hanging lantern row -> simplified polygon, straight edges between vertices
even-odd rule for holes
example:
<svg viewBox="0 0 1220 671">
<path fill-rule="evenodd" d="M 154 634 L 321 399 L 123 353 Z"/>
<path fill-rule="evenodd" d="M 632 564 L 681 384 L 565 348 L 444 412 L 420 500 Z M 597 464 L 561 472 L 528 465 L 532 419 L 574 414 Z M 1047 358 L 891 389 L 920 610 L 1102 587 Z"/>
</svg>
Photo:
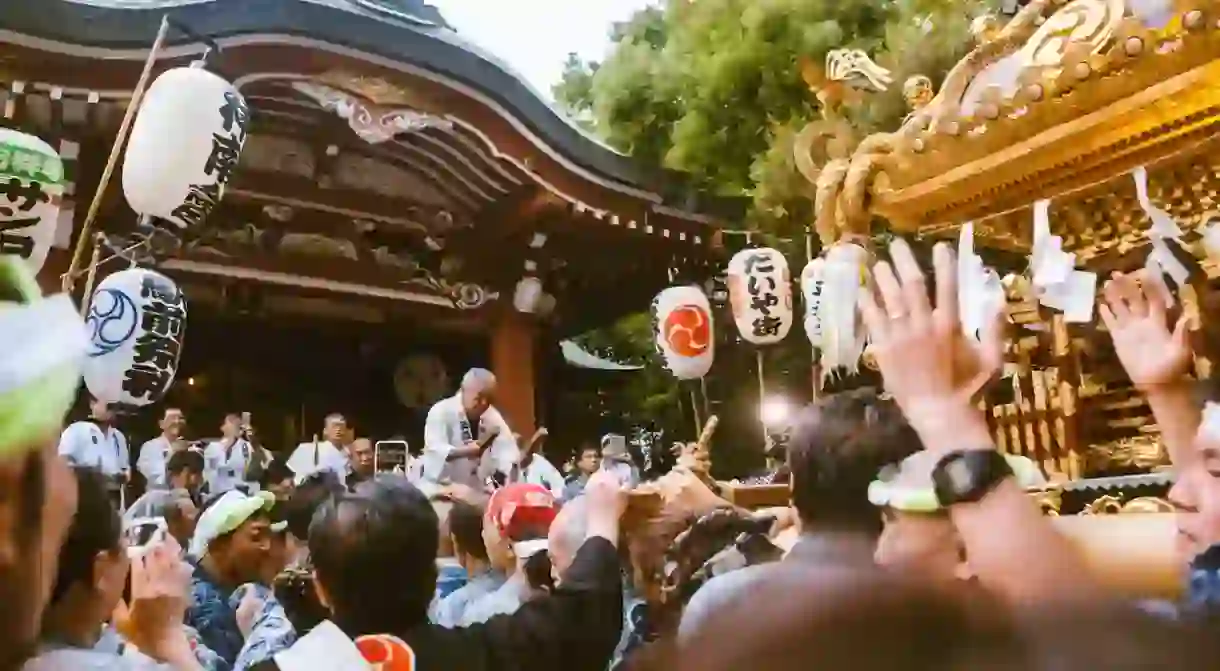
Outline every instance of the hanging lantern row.
<svg viewBox="0 0 1220 671">
<path fill-rule="evenodd" d="M 141 234 L 166 233 L 179 241 L 187 230 L 200 228 L 221 198 L 237 166 L 248 135 L 250 112 L 245 100 L 231 83 L 205 69 L 202 59 L 188 67 L 173 68 L 161 74 L 145 92 L 127 142 L 122 165 L 122 188 L 129 205 L 141 218 Z M 173 280 L 152 270 L 135 267 L 106 276 L 93 293 L 85 319 L 92 338 L 83 377 L 90 392 L 98 401 L 133 408 L 146 406 L 161 400 L 176 376 L 186 329 L 187 308 L 184 294 Z"/>
<path fill-rule="evenodd" d="M 855 308 L 866 285 L 868 252 L 857 244 L 843 243 L 833 247 L 822 257 L 812 259 L 802 271 L 799 282 L 803 308 L 803 327 L 811 345 L 819 351 L 825 373 L 842 368 L 855 371 L 866 342 L 866 335 Z M 790 332 L 794 319 L 793 289 L 788 263 L 783 254 L 772 248 L 751 248 L 737 253 L 730 260 L 727 271 L 729 300 L 735 324 L 743 340 L 758 346 L 780 343 Z M 666 368 L 679 380 L 701 379 L 709 372 L 713 361 L 714 330 L 710 303 L 705 293 L 697 285 L 669 287 L 658 294 L 651 305 L 656 350 Z"/>
</svg>

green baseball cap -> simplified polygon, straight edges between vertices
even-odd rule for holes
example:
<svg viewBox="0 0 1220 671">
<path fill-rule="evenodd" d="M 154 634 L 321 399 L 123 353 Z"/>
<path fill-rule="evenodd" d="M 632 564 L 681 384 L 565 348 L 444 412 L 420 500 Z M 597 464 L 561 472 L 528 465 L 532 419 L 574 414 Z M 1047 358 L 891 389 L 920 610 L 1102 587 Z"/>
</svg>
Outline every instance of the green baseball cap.
<svg viewBox="0 0 1220 671">
<path fill-rule="evenodd" d="M 37 446 L 39 440 L 60 431 L 64 417 L 73 404 L 80 381 L 89 341 L 87 330 L 74 302 L 66 293 L 44 298 L 33 274 L 23 260 L 13 256 L 0 256 L 0 458 L 6 458 Z"/>
<path fill-rule="evenodd" d="M 199 517 L 194 534 L 190 542 L 189 553 L 193 556 L 200 559 L 206 554 L 211 543 L 218 538 L 234 531 L 261 510 L 270 513 L 276 502 L 275 496 L 269 492 L 260 491 L 249 495 L 237 490 L 230 490 L 222 495 Z M 280 532 L 286 528 L 286 522 L 277 522 L 270 525 L 273 532 Z"/>
<path fill-rule="evenodd" d="M 869 500 L 873 505 L 911 513 L 935 513 L 941 510 L 932 482 L 932 471 L 942 454 L 923 450 L 912 455 L 901 462 L 886 467 L 870 485 L 868 491 Z M 1045 479 L 1033 461 L 1023 456 L 1004 454 L 1019 485 L 1026 489 L 1045 485 Z"/>
</svg>

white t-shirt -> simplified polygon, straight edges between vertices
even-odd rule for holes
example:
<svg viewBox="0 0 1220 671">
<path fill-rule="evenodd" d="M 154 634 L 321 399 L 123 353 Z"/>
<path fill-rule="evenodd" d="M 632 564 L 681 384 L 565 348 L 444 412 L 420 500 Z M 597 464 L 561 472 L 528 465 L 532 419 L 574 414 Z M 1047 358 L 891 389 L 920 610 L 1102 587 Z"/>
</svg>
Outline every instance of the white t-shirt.
<svg viewBox="0 0 1220 671">
<path fill-rule="evenodd" d="M 302 478 L 316 471 L 329 470 L 335 473 L 341 482 L 345 481 L 348 468 L 348 457 L 345 450 L 328 441 L 305 442 L 298 445 L 290 456 L 287 465 L 298 478 Z"/>
<path fill-rule="evenodd" d="M 547 489 L 558 499 L 562 499 L 566 484 L 565 480 L 559 470 L 541 454 L 534 454 L 528 466 L 518 476 L 518 482 L 539 485 Z"/>
<path fill-rule="evenodd" d="M 140 447 L 136 467 L 146 480 L 148 489 L 162 489 L 167 487 L 167 464 L 171 451 L 171 444 L 163 435 L 146 442 Z"/>
<path fill-rule="evenodd" d="M 435 482 L 442 479 L 480 489 L 484 479 L 494 472 L 510 473 L 519 458 L 519 450 L 511 430 L 499 412 L 493 407 L 486 410 L 476 423 L 468 421 L 459 394 L 439 401 L 431 407 L 426 420 L 422 461 L 422 478 Z M 499 432 L 480 460 L 468 458 L 448 460 L 449 453 L 491 431 Z"/>
<path fill-rule="evenodd" d="M 210 442 L 204 450 L 205 471 L 204 476 L 212 495 L 219 494 L 233 489 L 244 482 L 244 475 L 253 449 L 247 441 L 238 438 L 226 456 L 226 440 Z"/>
<path fill-rule="evenodd" d="M 109 428 L 104 431 L 98 424 L 89 421 L 71 423 L 62 433 L 58 449 L 58 454 L 73 465 L 92 467 L 96 468 L 105 475 L 113 477 L 130 471 L 129 453 L 126 438 L 117 428 Z"/>
</svg>

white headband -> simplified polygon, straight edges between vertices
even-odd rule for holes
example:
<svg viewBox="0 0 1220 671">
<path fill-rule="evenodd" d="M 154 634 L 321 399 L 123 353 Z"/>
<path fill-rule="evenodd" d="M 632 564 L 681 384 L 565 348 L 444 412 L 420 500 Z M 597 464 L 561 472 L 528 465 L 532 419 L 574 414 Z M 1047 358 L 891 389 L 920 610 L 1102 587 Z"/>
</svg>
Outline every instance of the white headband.
<svg viewBox="0 0 1220 671">
<path fill-rule="evenodd" d="M 549 547 L 547 539 L 537 539 L 517 542 L 512 544 L 514 555 L 520 559 L 525 559 L 541 552 L 547 551 Z"/>
</svg>

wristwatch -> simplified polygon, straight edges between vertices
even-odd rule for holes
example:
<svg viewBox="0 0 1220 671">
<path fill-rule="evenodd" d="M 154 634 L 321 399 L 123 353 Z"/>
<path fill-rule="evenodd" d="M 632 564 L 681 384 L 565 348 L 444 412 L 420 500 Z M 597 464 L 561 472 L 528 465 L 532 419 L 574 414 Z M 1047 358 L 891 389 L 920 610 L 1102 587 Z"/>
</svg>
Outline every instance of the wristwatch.
<svg viewBox="0 0 1220 671">
<path fill-rule="evenodd" d="M 931 475 L 934 491 L 939 505 L 944 508 L 963 503 L 973 503 L 981 500 L 1005 479 L 1013 476 L 1013 470 L 1005 457 L 994 449 L 953 451 L 942 457 L 933 468 Z"/>
</svg>

